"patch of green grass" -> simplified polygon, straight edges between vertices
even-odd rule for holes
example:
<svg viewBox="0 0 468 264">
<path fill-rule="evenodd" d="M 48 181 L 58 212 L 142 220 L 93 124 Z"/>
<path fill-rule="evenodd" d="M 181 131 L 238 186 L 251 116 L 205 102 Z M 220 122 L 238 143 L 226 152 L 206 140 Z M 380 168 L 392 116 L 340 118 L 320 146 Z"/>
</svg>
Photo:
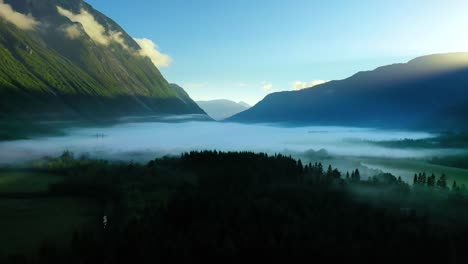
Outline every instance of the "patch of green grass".
<svg viewBox="0 0 468 264">
<path fill-rule="evenodd" d="M 99 222 L 99 216 L 97 204 L 90 200 L 74 198 L 55 198 L 0 199 L 0 209 L 1 213 L 0 222 L 0 256 L 12 254 L 31 253 L 38 249 L 43 242 L 53 243 L 59 246 L 66 246 L 72 237 L 74 231 L 89 225 L 96 226 Z"/>
<path fill-rule="evenodd" d="M 0 194 L 11 193 L 46 193 L 50 184 L 58 183 L 62 178 L 59 176 L 50 174 L 33 172 L 23 171 L 0 171 Z"/>
<path fill-rule="evenodd" d="M 412 183 L 414 174 L 421 172 L 425 172 L 429 175 L 433 173 L 438 177 L 443 174 L 446 174 L 449 185 L 455 180 L 459 185 L 464 184 L 468 186 L 468 169 L 462 169 L 440 165 L 432 164 L 427 161 L 423 160 L 399 159 L 370 158 L 369 158 L 363 159 L 362 163 L 369 168 L 378 169 L 391 173 L 395 175 L 400 176 L 407 182 Z"/>
<path fill-rule="evenodd" d="M 80 198 L 58 197 L 48 196 L 49 185 L 60 182 L 63 178 L 57 175 L 31 171 L 7 171 L 0 171 L 0 256 L 24 253 L 29 254 L 36 250 L 45 242 L 55 244 L 59 246 L 69 242 L 74 231 L 90 224 L 96 226 L 99 222 L 99 213 L 98 206 L 92 200 Z"/>
</svg>

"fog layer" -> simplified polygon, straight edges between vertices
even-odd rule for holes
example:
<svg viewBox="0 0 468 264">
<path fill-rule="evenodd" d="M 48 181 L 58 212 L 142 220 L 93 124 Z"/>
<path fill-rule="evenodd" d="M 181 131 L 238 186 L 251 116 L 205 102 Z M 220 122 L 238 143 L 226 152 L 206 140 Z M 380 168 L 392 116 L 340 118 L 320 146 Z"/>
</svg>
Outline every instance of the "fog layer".
<svg viewBox="0 0 468 264">
<path fill-rule="evenodd" d="M 92 128 L 68 129 L 65 136 L 59 136 L 4 142 L 0 142 L 0 163 L 4 164 L 27 161 L 47 156 L 58 155 L 65 150 L 69 150 L 79 154 L 86 153 L 95 157 L 110 159 L 141 160 L 149 159 L 166 155 L 176 155 L 185 151 L 211 149 L 230 151 L 251 151 L 272 153 L 283 152 L 290 153 L 324 149 L 331 155 L 381 157 L 416 158 L 424 158 L 435 154 L 439 155 L 445 151 L 439 149 L 425 150 L 385 148 L 362 142 L 359 140 L 388 140 L 409 138 L 416 139 L 434 136 L 428 132 L 390 131 L 374 129 L 339 127 L 285 127 L 265 125 L 250 125 L 231 123 L 201 122 L 167 123 L 150 122 L 152 123 L 129 123 L 103 128 Z"/>
</svg>

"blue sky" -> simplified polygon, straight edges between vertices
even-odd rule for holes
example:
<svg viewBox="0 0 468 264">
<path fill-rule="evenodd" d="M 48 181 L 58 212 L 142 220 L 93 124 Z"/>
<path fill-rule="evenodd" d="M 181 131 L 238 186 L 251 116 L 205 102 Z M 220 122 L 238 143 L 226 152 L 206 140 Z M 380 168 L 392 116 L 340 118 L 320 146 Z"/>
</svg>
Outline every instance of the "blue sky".
<svg viewBox="0 0 468 264">
<path fill-rule="evenodd" d="M 168 81 L 177 83 L 184 87 L 194 99 L 201 100 L 225 98 L 254 104 L 270 92 L 293 90 L 295 82 L 309 83 L 315 80 L 328 80 L 343 79 L 361 70 L 370 70 L 382 65 L 407 61 L 414 57 L 427 54 L 460 51 L 468 51 L 468 1 L 464 0 L 395 0 L 389 1 L 367 0 L 330 0 L 324 1 L 300 0 L 159 0 L 155 1 L 141 0 L 115 0 L 111 1 L 89 0 L 90 4 L 116 21 L 133 37 L 151 39 L 158 45 L 161 51 L 172 58 L 172 64 L 159 68 Z"/>
</svg>

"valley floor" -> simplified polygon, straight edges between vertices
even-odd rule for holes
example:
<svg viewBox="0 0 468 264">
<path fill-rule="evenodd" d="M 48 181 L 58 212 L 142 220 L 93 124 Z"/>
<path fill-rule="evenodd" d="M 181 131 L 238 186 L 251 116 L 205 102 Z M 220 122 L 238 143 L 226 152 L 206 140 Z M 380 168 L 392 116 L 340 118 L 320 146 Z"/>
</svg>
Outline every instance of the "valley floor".
<svg viewBox="0 0 468 264">
<path fill-rule="evenodd" d="M 370 158 L 362 160 L 362 165 L 368 168 L 373 169 L 379 170 L 401 176 L 406 182 L 412 182 L 415 173 L 420 172 L 425 172 L 428 174 L 433 174 L 440 175 L 445 174 L 449 177 L 449 181 L 451 182 L 455 181 L 459 184 L 464 184 L 468 187 L 468 169 L 463 169 L 446 166 L 441 165 L 433 164 L 426 160 L 408 159 L 395 159 Z"/>
<path fill-rule="evenodd" d="M 224 124 L 209 122 L 180 122 L 176 119 L 163 123 L 145 123 L 105 124 L 98 127 L 90 125 L 77 129 L 63 123 L 53 124 L 58 134 L 45 133 L 46 137 L 30 134 L 31 139 L 19 139 L 3 142 L 0 157 L 14 159 L 14 152 L 35 158 L 16 163 L 4 162 L 0 171 L 0 256 L 44 254 L 43 249 L 66 255 L 70 247 L 81 246 L 102 250 L 101 239 L 108 239 L 103 232 L 103 215 L 109 216 L 114 229 L 110 231 L 115 242 L 114 247 L 128 246 L 125 241 L 132 239 L 123 231 L 127 228 L 136 233 L 157 232 L 160 239 L 149 236 L 143 237 L 161 249 L 156 251 L 164 255 L 164 248 L 175 255 L 178 247 L 194 247 L 198 242 L 209 248 L 219 244 L 218 253 L 242 252 L 240 245 L 247 243 L 251 246 L 265 245 L 269 248 L 283 248 L 289 243 L 309 243 L 317 248 L 322 246 L 311 234 L 320 234 L 331 247 L 336 246 L 343 255 L 353 253 L 341 243 L 351 243 L 342 234 L 363 239 L 355 243 L 362 250 L 375 250 L 373 243 L 397 242 L 404 238 L 419 244 L 421 236 L 428 239 L 430 248 L 446 238 L 450 243 L 461 238 L 454 234 L 468 232 L 468 216 L 461 210 L 467 203 L 468 168 L 450 165 L 464 159 L 463 151 L 452 152 L 449 147 L 444 153 L 428 147 L 426 141 L 407 141 L 410 147 L 401 146 L 402 142 L 357 144 L 346 138 L 364 135 L 377 138 L 386 137 L 386 133 L 358 129 L 336 128 L 330 133 L 324 128 L 294 128 Z M 221 147 L 244 150 L 273 148 L 277 154 L 202 152 L 186 153 L 179 157 L 181 152 L 200 148 L 200 146 Z M 426 178 L 414 185 L 414 175 L 424 172 L 439 179 L 445 174 L 444 184 L 430 186 Z M 317 229 L 309 228 L 319 216 L 315 224 L 325 226 L 332 223 L 340 228 L 350 228 L 356 232 L 328 228 L 331 238 Z M 60 158 L 53 154 L 69 148 L 80 150 L 77 157 L 67 150 Z M 336 205 L 336 210 L 329 210 L 318 201 Z M 259 227 L 251 221 L 259 216 L 264 217 Z M 230 225 L 217 226 L 219 216 Z M 447 140 L 448 144 L 456 143 L 454 147 L 462 146 L 458 137 L 456 141 Z M 387 150 L 398 155 L 389 156 L 377 155 Z M 411 137 L 426 137 L 425 133 L 410 133 Z M 460 247 L 454 249 L 460 258 L 464 257 Z M 344 214 L 350 222 L 337 222 Z M 163 230 L 144 222 L 158 223 Z M 401 244 L 400 254 L 408 254 Z M 435 160 L 429 153 L 440 153 Z M 272 139 L 265 140 L 264 135 L 272 134 Z M 90 251 L 84 253 L 100 259 Z M 180 219 L 195 219 L 192 223 Z M 330 147 L 331 152 L 319 146 Z M 367 213 L 363 220 L 361 210 Z M 222 135 L 231 135 L 227 140 Z M 354 209 L 347 211 L 347 205 Z M 356 180 L 356 170 L 360 173 Z M 409 133 L 401 132 L 402 137 Z"/>
<path fill-rule="evenodd" d="M 47 243 L 59 245 L 70 240 L 74 231 L 97 223 L 100 216 L 99 209 L 94 200 L 87 198 L 51 195 L 49 191 L 49 186 L 63 180 L 60 176 L 40 172 L 19 170 L 21 171 L 4 170 L 0 172 L 0 210 L 1 214 L 0 221 L 0 256 L 11 254 L 35 254 L 40 244 Z"/>
</svg>

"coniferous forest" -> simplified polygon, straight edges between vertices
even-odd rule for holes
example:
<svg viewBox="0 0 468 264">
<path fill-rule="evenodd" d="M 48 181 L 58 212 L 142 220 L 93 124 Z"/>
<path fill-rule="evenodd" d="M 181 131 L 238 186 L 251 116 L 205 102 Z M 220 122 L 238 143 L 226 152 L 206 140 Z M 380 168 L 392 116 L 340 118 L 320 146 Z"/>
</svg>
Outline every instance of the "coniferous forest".
<svg viewBox="0 0 468 264">
<path fill-rule="evenodd" d="M 244 256 L 254 256 L 272 260 L 297 258 L 322 259 L 347 259 L 395 261 L 410 258 L 421 260 L 459 262 L 467 260 L 468 218 L 468 194 L 464 187 L 447 183 L 445 175 L 428 177 L 423 173 L 415 175 L 415 183 L 411 185 L 390 174 L 380 174 L 364 180 L 359 171 L 343 172 L 321 163 L 307 164 L 279 154 L 272 156 L 260 153 L 204 151 L 185 153 L 178 157 L 169 157 L 153 160 L 146 164 L 110 162 L 75 156 L 68 151 L 58 158 L 50 158 L 35 165 L 34 170 L 62 175 L 62 180 L 49 186 L 47 196 L 86 197 L 93 200 L 100 208 L 95 222 L 74 231 L 72 236 L 61 244 L 42 243 L 32 255 L 9 255 L 5 261 L 9 263 L 155 263 L 166 260 L 177 261 L 190 261 L 205 256 L 218 256 L 227 261 Z"/>
</svg>

